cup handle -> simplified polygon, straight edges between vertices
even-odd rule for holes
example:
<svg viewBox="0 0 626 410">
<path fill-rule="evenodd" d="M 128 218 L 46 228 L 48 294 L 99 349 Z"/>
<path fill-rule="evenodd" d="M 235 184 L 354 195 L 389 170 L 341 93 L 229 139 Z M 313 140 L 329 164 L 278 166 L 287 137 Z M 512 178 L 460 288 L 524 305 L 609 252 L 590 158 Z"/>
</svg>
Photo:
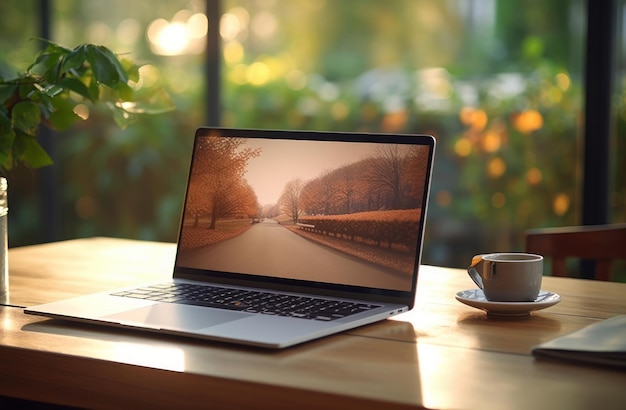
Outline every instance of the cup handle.
<svg viewBox="0 0 626 410">
<path fill-rule="evenodd" d="M 483 255 L 477 255 L 472 258 L 471 265 L 467 269 L 468 274 L 477 286 L 481 289 L 483 289 L 483 281 L 481 276 L 476 267 L 484 261 Z"/>
</svg>

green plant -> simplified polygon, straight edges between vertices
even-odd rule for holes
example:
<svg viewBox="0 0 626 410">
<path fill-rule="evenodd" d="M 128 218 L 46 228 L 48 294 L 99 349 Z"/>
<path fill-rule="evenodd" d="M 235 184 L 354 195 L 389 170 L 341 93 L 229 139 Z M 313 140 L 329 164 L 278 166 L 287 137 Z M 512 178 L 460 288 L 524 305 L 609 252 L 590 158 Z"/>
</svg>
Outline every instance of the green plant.
<svg viewBox="0 0 626 410">
<path fill-rule="evenodd" d="M 114 120 L 120 127 L 126 127 L 138 114 L 155 114 L 169 111 L 174 108 L 168 94 L 159 86 L 144 87 L 140 85 L 140 66 L 127 59 L 114 54 L 111 50 L 101 45 L 83 44 L 71 49 L 43 39 L 46 45 L 26 71 L 13 78 L 4 78 L 0 74 L 0 169 L 9 170 L 20 162 L 34 168 L 50 165 L 53 161 L 36 139 L 37 130 L 42 123 L 50 128 L 58 130 L 66 129 L 79 120 L 88 117 L 89 109 L 88 104 L 102 103 L 111 112 Z"/>
</svg>

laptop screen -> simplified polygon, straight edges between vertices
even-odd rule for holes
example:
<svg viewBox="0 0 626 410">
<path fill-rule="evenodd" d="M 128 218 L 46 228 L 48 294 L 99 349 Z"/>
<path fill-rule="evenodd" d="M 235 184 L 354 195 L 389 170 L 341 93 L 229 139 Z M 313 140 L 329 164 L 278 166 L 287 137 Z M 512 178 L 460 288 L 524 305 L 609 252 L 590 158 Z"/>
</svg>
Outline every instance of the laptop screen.
<svg viewBox="0 0 626 410">
<path fill-rule="evenodd" d="M 407 292 L 414 291 L 420 257 L 434 146 L 433 137 L 311 132 L 236 130 L 200 128 L 196 136 L 180 231 L 176 268 L 196 273 L 221 273 L 241 278 L 268 278 L 297 283 Z"/>
</svg>

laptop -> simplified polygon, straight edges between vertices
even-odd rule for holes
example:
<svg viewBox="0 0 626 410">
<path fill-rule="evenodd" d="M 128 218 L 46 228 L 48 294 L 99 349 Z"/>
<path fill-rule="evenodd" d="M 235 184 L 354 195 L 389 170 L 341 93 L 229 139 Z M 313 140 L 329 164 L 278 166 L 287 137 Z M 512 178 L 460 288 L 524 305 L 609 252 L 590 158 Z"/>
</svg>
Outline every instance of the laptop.
<svg viewBox="0 0 626 410">
<path fill-rule="evenodd" d="M 196 131 L 179 231 L 173 277 L 165 283 L 151 283 L 25 308 L 25 313 L 63 319 L 276 349 L 283 348 L 382 320 L 409 310 L 414 306 L 436 139 L 426 135 L 400 135 L 361 133 L 236 129 L 201 127 Z"/>
</svg>

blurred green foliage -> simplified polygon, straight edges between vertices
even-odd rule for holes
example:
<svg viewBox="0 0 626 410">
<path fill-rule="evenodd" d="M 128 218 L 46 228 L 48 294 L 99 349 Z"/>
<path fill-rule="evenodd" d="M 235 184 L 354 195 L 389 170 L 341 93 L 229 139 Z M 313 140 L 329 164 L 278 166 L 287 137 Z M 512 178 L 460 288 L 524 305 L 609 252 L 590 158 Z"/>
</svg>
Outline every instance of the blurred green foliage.
<svg viewBox="0 0 626 410">
<path fill-rule="evenodd" d="M 359 0 L 345 1 L 297 0 L 222 0 L 222 124 L 237 127 L 428 133 L 436 135 L 438 143 L 423 263 L 464 266 L 474 253 L 522 249 L 525 228 L 578 224 L 580 211 L 582 107 L 584 39 L 584 1 L 511 0 L 507 1 Z M 54 40 L 64 44 L 100 43 L 140 61 L 150 61 L 177 107 L 176 112 L 141 119 L 123 131 L 104 121 L 105 115 L 94 110 L 89 120 L 54 138 L 63 238 L 103 235 L 171 241 L 176 239 L 193 132 L 206 117 L 203 55 L 190 52 L 177 55 L 158 55 L 147 33 L 158 18 L 171 24 L 203 11 L 203 1 L 135 2 L 58 0 L 53 14 Z M 0 19 L 0 50 L 10 50 L 8 60 L 18 67 L 31 47 L 24 38 L 33 37 L 34 1 L 5 0 L 0 9 L 22 11 Z M 612 164 L 613 220 L 626 222 L 626 190 L 625 149 L 626 107 L 623 82 L 615 99 L 616 123 Z M 41 196 L 32 186 L 33 176 L 27 171 L 13 177 L 22 190 L 19 214 L 10 226 L 12 244 L 37 242 L 42 223 L 35 205 Z M 21 25 L 6 21 L 11 18 L 23 21 Z"/>
</svg>

